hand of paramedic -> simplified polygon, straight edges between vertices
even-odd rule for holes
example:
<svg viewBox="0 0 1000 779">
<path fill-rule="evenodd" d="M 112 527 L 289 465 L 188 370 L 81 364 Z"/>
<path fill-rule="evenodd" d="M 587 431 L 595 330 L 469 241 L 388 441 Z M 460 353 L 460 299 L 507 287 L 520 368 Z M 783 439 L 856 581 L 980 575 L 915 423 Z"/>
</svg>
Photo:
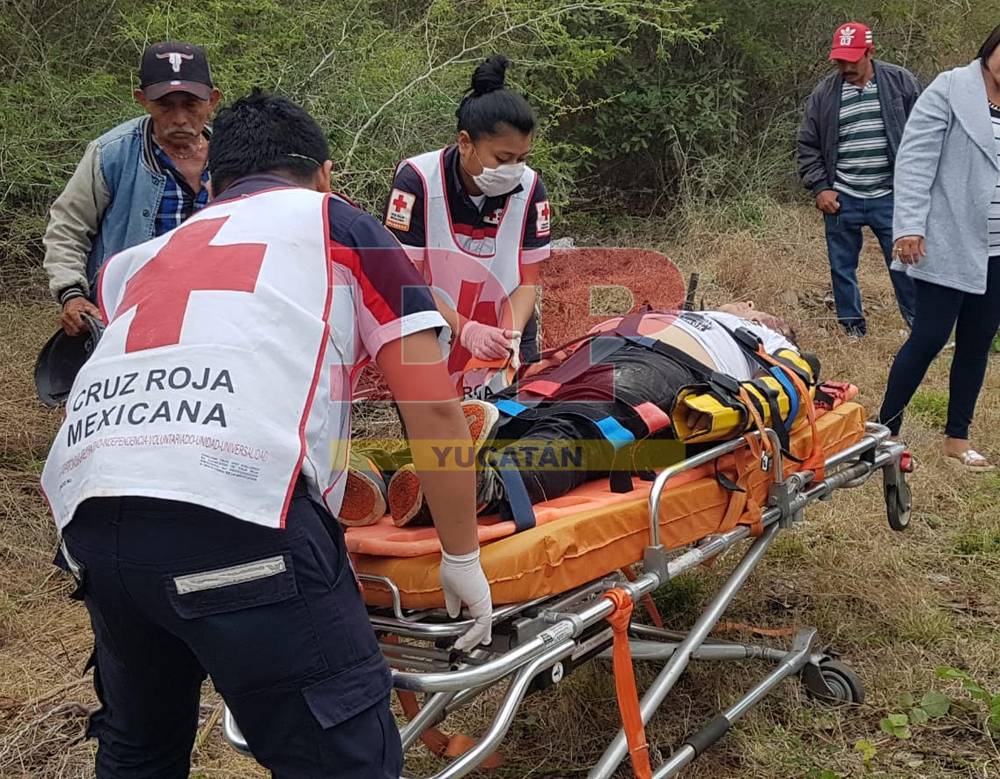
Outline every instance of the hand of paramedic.
<svg viewBox="0 0 1000 779">
<path fill-rule="evenodd" d="M 840 209 L 840 205 L 836 191 L 832 189 L 828 189 L 820 192 L 816 195 L 815 202 L 817 208 L 823 213 L 832 215 L 837 213 Z"/>
<path fill-rule="evenodd" d="M 924 257 L 926 252 L 925 239 L 921 236 L 913 235 L 911 236 L 904 236 L 896 240 L 893 251 L 893 256 L 905 264 L 914 264 Z"/>
<path fill-rule="evenodd" d="M 520 331 L 495 327 L 471 320 L 466 320 L 460 332 L 460 342 L 474 357 L 484 360 L 504 359 L 519 347 Z"/>
<path fill-rule="evenodd" d="M 100 321 L 101 317 L 99 309 L 85 297 L 75 297 L 70 299 L 63 305 L 60 317 L 60 322 L 66 334 L 72 336 L 78 335 L 82 332 L 86 332 L 87 328 L 81 316 L 87 314 Z"/>
<path fill-rule="evenodd" d="M 453 333 L 457 334 L 458 342 L 468 350 L 474 357 L 484 360 L 498 360 L 519 352 L 521 332 L 510 328 L 495 327 L 461 317 L 451 305 L 437 293 L 431 291 L 439 312 L 446 320 Z"/>
<path fill-rule="evenodd" d="M 458 617 L 463 602 L 475 624 L 454 644 L 457 649 L 466 650 L 491 641 L 493 607 L 489 585 L 480 565 L 476 517 L 476 474 L 472 458 L 458 457 L 441 461 L 441 451 L 470 451 L 472 444 L 467 425 L 435 336 L 432 331 L 423 331 L 385 344 L 376 358 L 396 401 L 406 430 L 409 448 L 443 548 L 440 577 L 449 616 Z"/>
</svg>

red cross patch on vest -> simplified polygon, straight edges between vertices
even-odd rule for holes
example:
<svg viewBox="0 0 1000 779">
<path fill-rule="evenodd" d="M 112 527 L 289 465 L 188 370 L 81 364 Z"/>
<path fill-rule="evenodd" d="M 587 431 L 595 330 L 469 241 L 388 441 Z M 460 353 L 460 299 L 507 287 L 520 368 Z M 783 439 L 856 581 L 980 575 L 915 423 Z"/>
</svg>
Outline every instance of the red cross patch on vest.
<svg viewBox="0 0 1000 779">
<path fill-rule="evenodd" d="M 536 229 L 536 237 L 540 238 L 549 236 L 551 231 L 551 218 L 549 202 L 546 200 L 535 204 L 537 214 Z"/>
<path fill-rule="evenodd" d="M 394 188 L 391 193 L 385 221 L 386 226 L 395 230 L 406 232 L 410 230 L 413 207 L 417 196 Z"/>
</svg>

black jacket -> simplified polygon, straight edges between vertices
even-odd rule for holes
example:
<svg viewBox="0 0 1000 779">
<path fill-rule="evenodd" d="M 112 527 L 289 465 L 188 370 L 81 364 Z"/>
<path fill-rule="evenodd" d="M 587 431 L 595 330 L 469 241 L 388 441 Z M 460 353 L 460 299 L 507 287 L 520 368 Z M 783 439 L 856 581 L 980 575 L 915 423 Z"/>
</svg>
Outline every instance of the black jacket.
<svg viewBox="0 0 1000 779">
<path fill-rule="evenodd" d="M 834 71 L 817 85 L 805 103 L 804 115 L 797 137 L 797 159 L 799 176 L 803 186 L 814 195 L 825 189 L 833 189 L 838 150 L 839 117 L 843 79 L 838 71 Z M 893 165 L 906 121 L 922 88 L 917 78 L 905 68 L 880 61 L 873 60 L 880 105 L 888 143 L 889 165 Z"/>
</svg>

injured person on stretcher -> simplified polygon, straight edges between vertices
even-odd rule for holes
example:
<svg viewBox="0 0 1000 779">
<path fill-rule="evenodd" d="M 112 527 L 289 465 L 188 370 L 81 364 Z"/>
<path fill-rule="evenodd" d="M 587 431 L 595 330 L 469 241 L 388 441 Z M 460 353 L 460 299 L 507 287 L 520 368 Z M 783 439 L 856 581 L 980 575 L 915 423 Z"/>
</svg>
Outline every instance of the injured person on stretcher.
<svg viewBox="0 0 1000 779">
<path fill-rule="evenodd" d="M 610 477 L 613 492 L 630 491 L 634 474 L 643 478 L 690 455 L 691 447 L 736 437 L 756 428 L 774 427 L 787 450 L 787 434 L 807 410 L 802 398 L 813 393 L 818 380 L 819 360 L 798 350 L 792 330 L 781 318 L 756 309 L 752 303 L 733 303 L 712 311 L 642 311 L 604 322 L 576 340 L 543 355 L 543 359 L 519 376 L 516 383 L 486 401 L 470 400 L 463 403 L 473 443 L 472 453 L 443 443 L 438 449 L 440 468 L 477 462 L 479 514 L 497 513 L 519 525 L 533 523 L 531 505 L 562 496 L 587 481 Z M 378 521 L 388 507 L 396 526 L 431 523 L 417 473 L 404 452 L 391 453 L 364 449 L 363 444 L 352 455 L 341 523 L 360 526 Z"/>
</svg>

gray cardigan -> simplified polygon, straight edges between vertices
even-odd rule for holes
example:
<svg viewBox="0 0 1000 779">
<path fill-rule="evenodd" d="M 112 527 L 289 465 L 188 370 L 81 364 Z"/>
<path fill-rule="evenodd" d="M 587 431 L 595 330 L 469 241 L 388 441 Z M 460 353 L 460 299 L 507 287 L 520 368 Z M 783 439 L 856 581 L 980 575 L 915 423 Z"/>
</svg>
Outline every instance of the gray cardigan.
<svg viewBox="0 0 1000 779">
<path fill-rule="evenodd" d="M 968 65 L 941 73 L 918 99 L 906 127 L 896 161 L 893 238 L 916 235 L 925 237 L 926 256 L 914 265 L 892 264 L 895 270 L 904 270 L 912 277 L 975 294 L 985 293 L 988 265 L 988 213 L 1000 172 L 981 64 L 978 59 Z"/>
</svg>

